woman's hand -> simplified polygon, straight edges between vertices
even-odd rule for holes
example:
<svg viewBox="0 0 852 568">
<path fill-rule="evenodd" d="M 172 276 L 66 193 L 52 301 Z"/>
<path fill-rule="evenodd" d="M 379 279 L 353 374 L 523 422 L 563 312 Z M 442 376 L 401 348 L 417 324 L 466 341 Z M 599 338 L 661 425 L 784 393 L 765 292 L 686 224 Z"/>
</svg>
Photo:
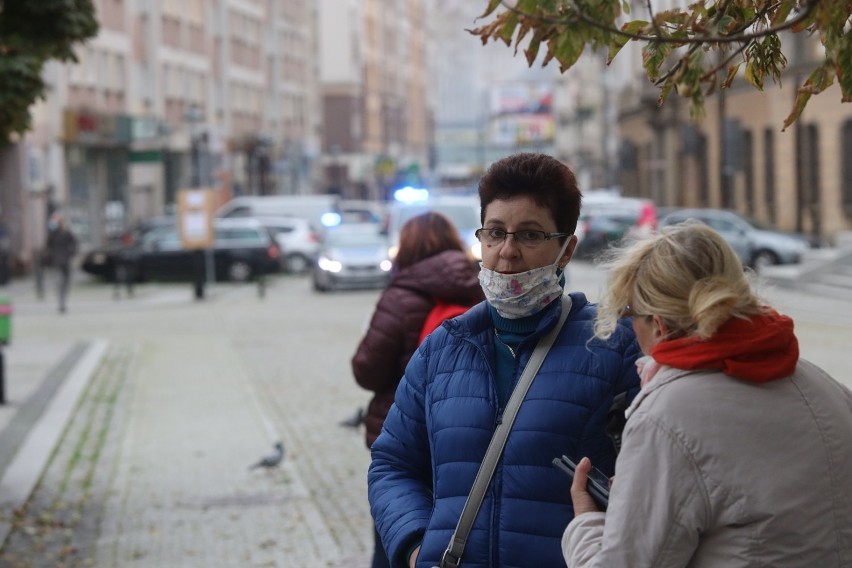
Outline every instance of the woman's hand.
<svg viewBox="0 0 852 568">
<path fill-rule="evenodd" d="M 584 457 L 577 466 L 571 487 L 571 494 L 575 516 L 585 513 L 592 512 L 598 512 L 599 510 L 591 496 L 586 489 L 587 485 L 587 477 L 592 465 L 588 458 Z"/>
<path fill-rule="evenodd" d="M 409 568 L 415 568 L 416 561 L 419 554 L 419 553 L 421 546 L 417 546 L 412 553 L 409 559 Z"/>
</svg>

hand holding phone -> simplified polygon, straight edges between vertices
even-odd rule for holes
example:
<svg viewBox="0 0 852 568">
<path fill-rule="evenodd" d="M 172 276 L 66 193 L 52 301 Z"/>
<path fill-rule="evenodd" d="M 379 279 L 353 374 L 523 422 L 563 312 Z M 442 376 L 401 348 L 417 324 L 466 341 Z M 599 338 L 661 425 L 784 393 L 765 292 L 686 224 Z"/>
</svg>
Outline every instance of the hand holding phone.
<svg viewBox="0 0 852 568">
<path fill-rule="evenodd" d="M 593 466 L 588 473 L 587 486 L 587 490 L 596 504 L 602 511 L 606 511 L 608 505 L 609 491 L 609 478 L 602 472 Z M 554 458 L 552 462 L 555 467 L 569 476 L 573 480 L 577 465 L 571 459 L 564 455 L 560 457 Z"/>
</svg>

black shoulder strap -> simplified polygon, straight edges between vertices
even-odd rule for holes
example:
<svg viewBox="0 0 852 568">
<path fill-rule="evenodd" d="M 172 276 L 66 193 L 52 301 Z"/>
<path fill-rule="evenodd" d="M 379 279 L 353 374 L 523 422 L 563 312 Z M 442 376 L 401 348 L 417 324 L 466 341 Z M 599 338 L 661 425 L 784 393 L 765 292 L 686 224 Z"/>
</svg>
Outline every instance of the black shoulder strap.
<svg viewBox="0 0 852 568">
<path fill-rule="evenodd" d="M 622 440 L 622 436 L 626 423 L 625 411 L 628 407 L 627 400 L 627 392 L 623 392 L 616 395 L 610 408 L 607 415 L 607 423 L 605 429 L 606 434 L 609 436 L 615 449 L 616 455 L 620 452 Z"/>
</svg>

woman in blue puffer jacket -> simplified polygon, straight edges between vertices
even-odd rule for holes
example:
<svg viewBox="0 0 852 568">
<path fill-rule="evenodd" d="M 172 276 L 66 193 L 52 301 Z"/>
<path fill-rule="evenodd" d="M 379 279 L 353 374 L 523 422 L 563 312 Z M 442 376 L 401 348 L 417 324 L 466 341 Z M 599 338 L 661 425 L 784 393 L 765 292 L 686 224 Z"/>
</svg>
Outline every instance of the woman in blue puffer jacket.
<svg viewBox="0 0 852 568">
<path fill-rule="evenodd" d="M 577 460 L 586 455 L 607 474 L 614 474 L 615 450 L 604 429 L 614 398 L 624 392 L 630 399 L 638 390 L 639 382 L 634 363 L 640 352 L 629 323 L 622 323 L 607 343 L 594 338 L 595 307 L 580 293 L 571 293 L 563 302 L 564 270 L 577 243 L 574 234 L 582 198 L 571 170 L 553 158 L 542 154 L 517 154 L 494 163 L 480 181 L 482 263 L 479 279 L 487 300 L 444 324 L 425 341 L 410 360 L 381 433 L 374 443 L 368 481 L 372 514 L 393 567 L 436 567 L 447 547 L 502 411 L 539 338 L 556 324 L 563 308 L 571 311 L 524 399 L 478 514 L 461 561 L 464 568 L 520 567 L 539 568 L 563 565 L 560 538 L 574 511 L 567 490 L 570 481 L 550 463 L 562 453 Z"/>
</svg>

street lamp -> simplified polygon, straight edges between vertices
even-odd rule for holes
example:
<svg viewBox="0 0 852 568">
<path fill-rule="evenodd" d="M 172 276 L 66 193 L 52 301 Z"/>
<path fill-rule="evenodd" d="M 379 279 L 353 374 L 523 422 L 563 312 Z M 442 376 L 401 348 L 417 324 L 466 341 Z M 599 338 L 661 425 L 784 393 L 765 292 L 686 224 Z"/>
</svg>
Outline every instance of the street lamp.
<svg viewBox="0 0 852 568">
<path fill-rule="evenodd" d="M 189 129 L 191 141 L 191 187 L 201 187 L 201 169 L 200 158 L 202 137 L 198 131 L 198 125 L 204 121 L 204 113 L 202 108 L 195 103 L 190 103 L 186 108 L 183 115 L 185 122 L 189 125 Z"/>
</svg>

